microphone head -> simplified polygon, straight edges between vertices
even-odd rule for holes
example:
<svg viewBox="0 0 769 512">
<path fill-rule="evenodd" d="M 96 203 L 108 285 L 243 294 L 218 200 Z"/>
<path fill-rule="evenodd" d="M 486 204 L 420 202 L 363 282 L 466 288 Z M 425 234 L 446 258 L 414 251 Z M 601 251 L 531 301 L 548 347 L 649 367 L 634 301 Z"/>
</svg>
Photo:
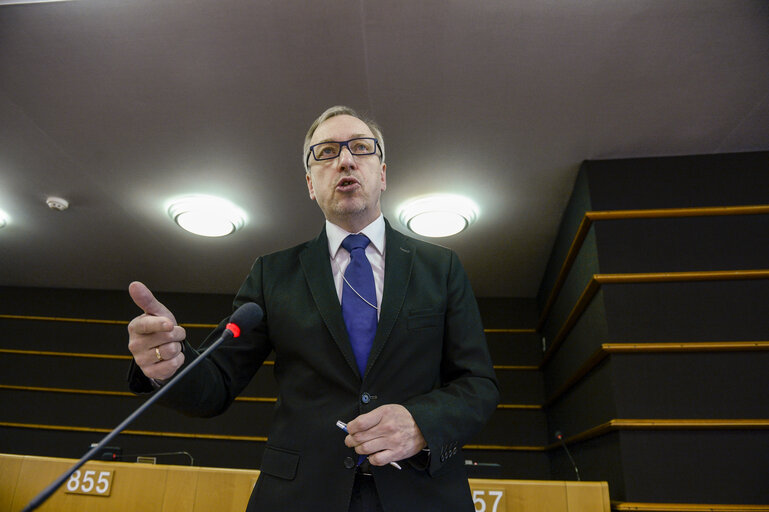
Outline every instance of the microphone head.
<svg viewBox="0 0 769 512">
<path fill-rule="evenodd" d="M 253 302 L 249 302 L 240 306 L 231 316 L 226 328 L 232 332 L 234 337 L 238 337 L 241 332 L 253 330 L 263 317 L 263 311 L 260 306 Z"/>
</svg>

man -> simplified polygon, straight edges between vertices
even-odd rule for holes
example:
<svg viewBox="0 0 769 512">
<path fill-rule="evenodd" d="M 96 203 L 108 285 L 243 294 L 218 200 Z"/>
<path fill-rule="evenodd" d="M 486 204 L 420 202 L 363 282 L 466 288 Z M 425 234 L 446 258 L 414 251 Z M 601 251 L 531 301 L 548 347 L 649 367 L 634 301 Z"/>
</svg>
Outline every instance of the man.
<svg viewBox="0 0 769 512">
<path fill-rule="evenodd" d="M 391 228 L 381 215 L 380 198 L 387 185 L 384 143 L 380 130 L 347 107 L 331 107 L 313 123 L 304 141 L 307 190 L 326 216 L 325 227 L 316 239 L 286 250 L 258 258 L 234 300 L 235 307 L 252 300 L 262 307 L 265 316 L 256 329 L 232 342 L 225 342 L 164 397 L 165 403 L 190 415 L 207 416 L 222 413 L 243 389 L 273 349 L 279 396 L 256 486 L 248 506 L 248 511 L 474 511 L 460 447 L 484 425 L 498 402 L 499 395 L 475 299 L 461 264 L 453 251 L 404 236 Z M 128 377 L 135 392 L 152 392 L 198 353 L 184 341 L 184 330 L 142 283 L 131 283 L 128 292 L 144 313 L 129 324 L 129 347 L 135 362 Z M 224 320 L 203 345 L 217 339 L 228 319 Z M 337 420 L 348 422 L 346 435 L 336 427 Z"/>
</svg>

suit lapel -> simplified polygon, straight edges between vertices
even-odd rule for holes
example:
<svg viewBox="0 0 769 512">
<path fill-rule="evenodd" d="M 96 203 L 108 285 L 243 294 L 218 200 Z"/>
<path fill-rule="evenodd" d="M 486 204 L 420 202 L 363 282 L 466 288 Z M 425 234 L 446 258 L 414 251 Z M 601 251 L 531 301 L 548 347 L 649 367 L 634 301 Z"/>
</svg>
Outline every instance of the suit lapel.
<svg viewBox="0 0 769 512">
<path fill-rule="evenodd" d="M 373 365 L 380 354 L 402 309 L 411 274 L 416 248 L 407 238 L 390 227 L 386 220 L 386 239 L 385 272 L 383 295 L 377 331 L 367 365 L 367 372 Z"/>
<path fill-rule="evenodd" d="M 318 237 L 308 244 L 307 248 L 300 254 L 300 261 L 315 304 L 333 339 L 343 354 L 346 361 L 355 374 L 359 376 L 359 373 L 342 315 L 341 308 L 332 275 L 325 227 Z"/>
</svg>

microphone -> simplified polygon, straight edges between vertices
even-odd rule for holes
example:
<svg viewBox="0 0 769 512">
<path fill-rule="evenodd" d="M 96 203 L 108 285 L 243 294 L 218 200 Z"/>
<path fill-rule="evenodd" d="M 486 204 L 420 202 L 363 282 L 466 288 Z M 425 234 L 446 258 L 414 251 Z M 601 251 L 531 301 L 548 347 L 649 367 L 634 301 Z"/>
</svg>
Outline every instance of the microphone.
<svg viewBox="0 0 769 512">
<path fill-rule="evenodd" d="M 128 458 L 136 458 L 138 463 L 138 458 L 143 457 L 156 457 L 161 456 L 184 455 L 189 458 L 189 465 L 194 467 L 194 458 L 189 452 L 185 451 L 177 451 L 175 452 L 164 452 L 144 453 L 140 453 L 121 455 L 119 459 L 125 460 Z"/>
<path fill-rule="evenodd" d="M 76 471 L 99 452 L 113 439 L 169 390 L 174 385 L 202 361 L 226 339 L 239 337 L 241 333 L 253 330 L 262 319 L 263 311 L 257 304 L 250 302 L 242 305 L 231 315 L 230 320 L 221 336 L 193 361 L 161 387 L 150 398 L 99 442 L 95 445 L 75 464 L 35 497 L 21 512 L 31 512 L 42 504 Z"/>
<path fill-rule="evenodd" d="M 575 471 L 576 475 L 577 481 L 581 481 L 578 468 L 565 442 L 564 441 L 562 432 L 559 430 L 555 432 L 555 438 L 560 442 L 564 449 Z"/>
</svg>

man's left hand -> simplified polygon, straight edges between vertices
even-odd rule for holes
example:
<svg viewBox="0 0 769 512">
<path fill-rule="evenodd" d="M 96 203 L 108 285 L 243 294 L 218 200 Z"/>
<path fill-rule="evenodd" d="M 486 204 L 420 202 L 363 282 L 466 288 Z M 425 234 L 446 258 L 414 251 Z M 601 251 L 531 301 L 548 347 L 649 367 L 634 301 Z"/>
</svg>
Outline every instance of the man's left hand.
<svg viewBox="0 0 769 512">
<path fill-rule="evenodd" d="M 382 466 L 394 461 L 406 459 L 418 453 L 426 446 L 426 442 L 420 430 L 410 413 L 404 406 L 397 404 L 388 404 L 379 407 L 350 421 L 347 426 L 348 435 L 345 439 L 346 446 L 353 447 L 358 454 L 367 455 L 370 463 L 376 466 Z"/>
</svg>

